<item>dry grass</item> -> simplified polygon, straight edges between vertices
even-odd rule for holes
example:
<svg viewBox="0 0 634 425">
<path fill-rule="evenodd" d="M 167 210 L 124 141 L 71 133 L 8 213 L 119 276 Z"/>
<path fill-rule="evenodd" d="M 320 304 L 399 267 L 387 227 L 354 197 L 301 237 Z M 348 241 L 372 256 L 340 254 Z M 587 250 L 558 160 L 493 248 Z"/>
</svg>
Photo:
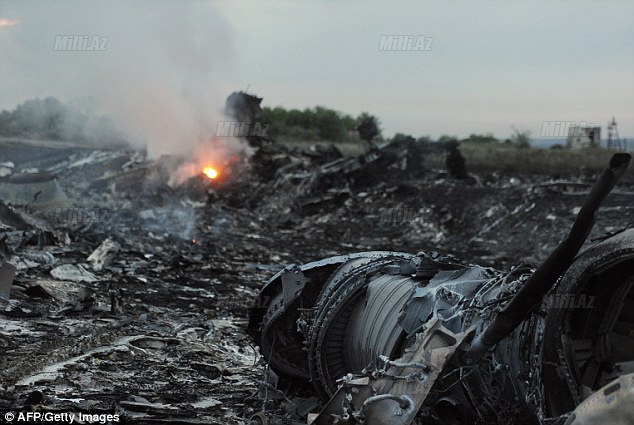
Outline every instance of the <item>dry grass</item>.
<svg viewBox="0 0 634 425">
<path fill-rule="evenodd" d="M 601 148 L 583 149 L 577 150 L 529 148 L 521 149 L 514 146 L 499 144 L 472 144 L 464 143 L 460 145 L 460 150 L 465 158 L 468 171 L 476 173 L 496 172 L 531 174 L 538 174 L 564 177 L 572 175 L 578 175 L 584 170 L 590 173 L 596 173 L 606 168 L 614 152 Z M 444 153 L 428 157 L 426 161 L 429 166 L 440 168 L 444 167 L 445 159 Z M 634 163 L 628 171 L 625 177 L 628 181 L 634 181 Z"/>
<path fill-rule="evenodd" d="M 597 172 L 606 168 L 614 152 L 603 148 L 590 148 L 577 150 L 528 148 L 522 149 L 513 146 L 501 145 L 475 145 L 463 144 L 460 148 L 467 161 L 468 168 L 475 172 L 482 171 L 502 171 L 512 173 L 529 173 L 566 176 L 578 174 L 582 171 Z M 634 180 L 634 167 L 630 167 L 627 176 L 628 180 Z"/>
<path fill-rule="evenodd" d="M 574 150 L 564 149 L 520 148 L 516 146 L 499 143 L 462 143 L 459 148 L 466 160 L 468 171 L 476 173 L 495 172 L 538 174 L 564 177 L 572 175 L 576 175 L 585 170 L 590 173 L 596 173 L 606 168 L 614 152 L 603 148 L 591 148 Z M 346 156 L 362 154 L 365 150 L 363 143 L 333 143 Z M 445 168 L 445 153 L 427 155 L 425 163 L 429 166 L 435 168 Z M 298 141 L 284 141 L 285 145 L 305 148 L 312 144 L 319 144 L 326 145 L 330 142 L 321 142 L 309 143 Z M 634 181 L 634 163 L 628 171 L 625 177 L 628 181 Z"/>
</svg>

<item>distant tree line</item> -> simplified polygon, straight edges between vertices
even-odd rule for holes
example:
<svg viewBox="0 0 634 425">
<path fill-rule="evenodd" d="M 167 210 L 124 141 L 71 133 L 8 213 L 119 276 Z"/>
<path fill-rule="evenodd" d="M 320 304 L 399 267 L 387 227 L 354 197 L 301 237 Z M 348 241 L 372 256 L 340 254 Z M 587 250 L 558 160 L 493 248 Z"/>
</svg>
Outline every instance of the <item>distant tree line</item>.
<svg viewBox="0 0 634 425">
<path fill-rule="evenodd" d="M 54 97 L 49 97 L 42 99 L 38 98 L 25 101 L 13 110 L 0 112 L 0 136 L 62 140 L 83 143 L 126 145 L 125 138 L 108 118 L 97 114 L 89 108 L 79 108 L 64 104 Z M 370 144 L 382 142 L 379 120 L 371 114 L 364 112 L 355 117 L 321 106 L 311 108 L 301 109 L 286 109 L 282 107 L 264 107 L 258 113 L 257 120 L 269 125 L 268 136 L 275 139 L 314 142 L 320 141 L 339 142 L 356 142 L 363 140 Z M 513 135 L 504 141 L 496 139 L 492 134 L 473 134 L 461 140 L 456 137 L 444 135 L 439 138 L 438 143 L 456 141 L 460 143 L 503 143 L 525 148 L 529 146 L 529 131 L 520 131 L 513 127 Z M 412 136 L 399 133 L 392 140 L 411 140 L 426 144 L 432 142 L 428 136 L 416 139 Z"/>
<path fill-rule="evenodd" d="M 373 116 L 365 112 L 356 117 L 320 106 L 303 110 L 295 109 L 287 109 L 280 107 L 271 108 L 266 106 L 259 112 L 258 120 L 271 125 L 268 132 L 271 138 L 292 139 L 299 141 L 321 141 L 344 142 L 356 141 L 360 138 L 367 141 L 380 139 L 380 130 L 378 120 Z"/>
<path fill-rule="evenodd" d="M 122 145 L 126 144 L 124 135 L 116 130 L 114 124 L 106 117 L 98 115 L 92 111 L 81 110 L 78 108 L 66 105 L 53 96 L 42 99 L 39 98 L 28 100 L 19 105 L 12 111 L 3 110 L 0 114 L 0 136 L 60 140 L 82 143 L 93 143 Z"/>
<path fill-rule="evenodd" d="M 491 133 L 483 134 L 471 134 L 468 138 L 460 139 L 454 136 L 443 135 L 439 138 L 438 142 L 445 142 L 453 140 L 458 141 L 461 145 L 462 143 L 481 144 L 492 144 L 501 143 L 524 149 L 530 147 L 530 132 L 527 130 L 519 130 L 512 126 L 513 132 L 511 137 L 503 140 L 495 138 Z"/>
</svg>

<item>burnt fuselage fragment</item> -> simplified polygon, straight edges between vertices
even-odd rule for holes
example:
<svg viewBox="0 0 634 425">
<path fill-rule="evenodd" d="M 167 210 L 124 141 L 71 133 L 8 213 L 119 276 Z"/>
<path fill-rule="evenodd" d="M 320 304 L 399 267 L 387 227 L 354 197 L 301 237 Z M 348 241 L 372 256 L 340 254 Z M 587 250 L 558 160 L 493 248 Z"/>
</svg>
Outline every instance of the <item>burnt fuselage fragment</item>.
<svg viewBox="0 0 634 425">
<path fill-rule="evenodd" d="M 535 272 L 519 267 L 506 272 L 461 262 L 455 258 L 434 253 L 365 252 L 287 267 L 265 284 L 248 326 L 273 371 L 294 385 L 310 385 L 326 404 L 313 424 L 348 423 L 385 424 L 409 424 L 421 419 L 424 424 L 533 424 L 630 423 L 632 413 L 625 410 L 634 381 L 634 228 L 621 232 L 576 255 L 587 236 L 599 205 L 629 165 L 629 154 L 616 155 L 589 195 L 568 237 Z M 621 402 L 608 406 L 615 398 Z"/>
</svg>

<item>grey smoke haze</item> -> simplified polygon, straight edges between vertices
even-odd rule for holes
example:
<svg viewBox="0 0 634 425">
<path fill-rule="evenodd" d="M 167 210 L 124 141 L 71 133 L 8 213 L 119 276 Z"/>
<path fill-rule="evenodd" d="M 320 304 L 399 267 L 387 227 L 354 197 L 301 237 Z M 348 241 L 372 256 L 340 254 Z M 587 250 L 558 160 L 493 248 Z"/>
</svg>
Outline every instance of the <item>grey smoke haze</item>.
<svg viewBox="0 0 634 425">
<path fill-rule="evenodd" d="M 9 31 L 0 31 L 0 89 L 8 98 L 24 100 L 36 97 L 54 96 L 66 103 L 90 103 L 97 114 L 106 115 L 136 144 L 147 144 L 150 155 L 190 153 L 197 144 L 213 135 L 216 121 L 220 119 L 228 88 L 220 86 L 214 78 L 215 70 L 230 67 L 233 31 L 211 2 L 188 3 L 152 1 L 116 2 L 42 1 L 38 2 L 4 2 L 0 4 L 0 16 L 19 20 Z M 56 36 L 85 35 L 107 38 L 104 51 L 59 51 L 54 49 Z"/>
<path fill-rule="evenodd" d="M 114 2 L 22 1 L 0 0 L 0 109 L 10 109 L 30 98 L 56 96 L 66 102 L 71 97 L 99 96 L 105 107 L 118 113 L 139 138 L 163 141 L 166 149 L 175 150 L 171 136 L 198 133 L 205 128 L 207 106 L 218 108 L 230 92 L 251 85 L 253 92 L 265 99 L 263 105 L 302 109 L 320 104 L 355 116 L 364 110 L 379 117 L 386 138 L 398 132 L 436 138 L 446 134 L 462 137 L 490 132 L 503 139 L 511 134 L 512 125 L 538 136 L 544 121 L 587 121 L 604 125 L 615 115 L 622 137 L 634 136 L 634 53 L 634 4 L 631 0 L 485 1 L 460 0 L 440 1 L 405 0 L 387 4 L 385 0 L 311 1 L 266 0 Z M 54 36 L 60 34 L 95 34 L 109 37 L 106 52 L 53 52 Z M 380 37 L 391 34 L 425 35 L 434 38 L 431 52 L 385 52 L 378 49 Z M 3 29 L 1 19 L 20 21 Z"/>
</svg>

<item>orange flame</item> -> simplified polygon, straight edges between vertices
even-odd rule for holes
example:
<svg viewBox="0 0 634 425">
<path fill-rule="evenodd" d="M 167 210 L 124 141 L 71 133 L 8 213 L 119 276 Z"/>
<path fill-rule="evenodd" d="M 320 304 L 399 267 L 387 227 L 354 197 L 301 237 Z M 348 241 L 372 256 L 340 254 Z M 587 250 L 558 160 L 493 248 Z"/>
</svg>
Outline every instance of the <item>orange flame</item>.
<svg viewBox="0 0 634 425">
<path fill-rule="evenodd" d="M 218 177 L 218 171 L 212 167 L 210 166 L 206 166 L 205 168 L 204 166 L 203 172 L 207 177 L 211 179 L 216 179 L 214 178 Z"/>
<path fill-rule="evenodd" d="M 0 18 L 0 27 L 10 26 L 17 25 L 18 21 L 13 19 L 4 18 Z"/>
</svg>

